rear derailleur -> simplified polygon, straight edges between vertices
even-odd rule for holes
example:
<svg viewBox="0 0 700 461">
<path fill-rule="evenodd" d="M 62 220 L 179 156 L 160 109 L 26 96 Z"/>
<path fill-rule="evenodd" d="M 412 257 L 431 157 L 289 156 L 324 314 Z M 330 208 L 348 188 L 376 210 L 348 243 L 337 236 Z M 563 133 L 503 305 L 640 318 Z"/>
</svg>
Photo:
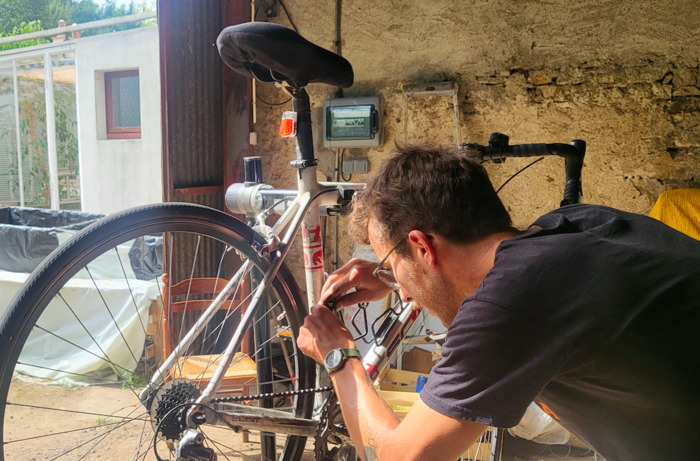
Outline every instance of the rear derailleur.
<svg viewBox="0 0 700 461">
<path fill-rule="evenodd" d="M 204 437 L 201 433 L 193 429 L 187 429 L 177 446 L 175 457 L 175 461 L 217 461 L 217 456 L 213 450 L 213 449 L 203 446 Z"/>
</svg>

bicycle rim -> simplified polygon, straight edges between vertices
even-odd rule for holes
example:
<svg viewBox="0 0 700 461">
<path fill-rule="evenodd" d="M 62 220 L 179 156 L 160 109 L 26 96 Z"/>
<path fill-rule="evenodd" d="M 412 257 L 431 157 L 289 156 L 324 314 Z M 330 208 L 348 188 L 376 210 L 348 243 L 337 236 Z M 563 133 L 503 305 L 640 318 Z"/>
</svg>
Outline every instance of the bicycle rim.
<svg viewBox="0 0 700 461">
<path fill-rule="evenodd" d="M 249 245 L 257 235 L 243 223 L 223 213 L 208 208 L 183 204 L 158 204 L 110 216 L 77 235 L 47 258 L 16 295 L 0 330 L 0 388 L 3 459 L 52 459 L 155 460 L 154 445 L 161 459 L 174 459 L 173 450 L 183 429 L 175 415 L 204 388 L 244 309 L 257 272 L 264 272 L 267 265 Z M 296 336 L 305 313 L 298 289 L 289 273 L 283 266 L 256 314 L 253 326 L 234 358 L 223 392 L 214 397 L 296 390 L 314 386 L 314 366 L 296 349 Z M 235 290 L 178 361 L 167 372 L 166 382 L 143 405 L 137 396 L 165 356 L 167 331 L 174 348 L 203 311 L 194 309 L 197 301 L 207 293 L 194 296 L 189 286 L 186 294 L 167 299 L 181 303 L 178 313 L 162 294 L 181 279 L 230 278 L 246 260 L 256 268 Z M 263 459 L 296 460 L 303 454 L 305 437 L 236 433 L 227 427 L 202 425 L 205 442 L 221 459 L 235 459 L 261 452 Z M 310 417 L 314 396 L 310 394 L 248 403 L 274 408 L 299 417 Z M 163 326 L 163 312 L 171 312 L 170 327 Z M 167 273 L 169 282 L 164 285 L 162 273 Z"/>
</svg>

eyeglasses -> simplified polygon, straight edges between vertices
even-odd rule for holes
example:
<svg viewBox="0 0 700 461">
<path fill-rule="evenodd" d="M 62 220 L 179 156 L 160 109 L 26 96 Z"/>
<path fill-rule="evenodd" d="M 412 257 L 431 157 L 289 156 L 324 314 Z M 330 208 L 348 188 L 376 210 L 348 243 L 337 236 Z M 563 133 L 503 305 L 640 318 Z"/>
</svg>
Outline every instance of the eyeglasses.
<svg viewBox="0 0 700 461">
<path fill-rule="evenodd" d="M 400 285 L 397 281 L 391 269 L 385 269 L 383 266 L 386 261 L 391 254 L 397 249 L 399 245 L 406 237 L 405 236 L 396 242 L 396 243 L 385 257 L 378 263 L 376 267 L 372 273 L 372 275 L 381 281 L 388 286 L 394 289 L 399 289 Z"/>
</svg>

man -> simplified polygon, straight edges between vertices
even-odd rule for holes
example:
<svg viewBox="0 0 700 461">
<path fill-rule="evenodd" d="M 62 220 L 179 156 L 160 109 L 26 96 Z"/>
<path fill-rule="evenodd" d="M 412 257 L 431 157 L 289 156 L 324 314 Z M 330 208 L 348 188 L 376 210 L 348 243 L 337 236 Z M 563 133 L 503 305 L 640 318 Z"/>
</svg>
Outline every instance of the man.
<svg viewBox="0 0 700 461">
<path fill-rule="evenodd" d="M 370 244 L 382 261 L 378 264 L 355 259 L 328 277 L 320 301 L 333 300 L 341 306 L 380 298 L 397 286 L 403 301 L 414 300 L 449 327 L 441 361 L 435 366 L 416 404 L 401 423 L 374 391 L 360 361 L 351 357 L 335 361 L 330 371 L 352 439 L 367 460 L 454 460 L 477 439 L 486 426 L 511 427 L 516 425 L 533 399 L 551 409 L 567 429 L 579 436 L 609 460 L 695 460 L 700 452 L 700 362 L 696 354 L 700 347 L 700 243 L 652 219 L 599 206 L 570 205 L 543 216 L 524 232 L 511 228 L 509 216 L 494 191 L 483 168 L 460 153 L 434 148 L 407 147 L 385 162 L 357 200 L 351 218 L 355 236 Z M 327 308 L 318 304 L 311 309 L 297 341 L 302 351 L 321 363 L 331 350 L 355 348 L 351 335 Z"/>
</svg>

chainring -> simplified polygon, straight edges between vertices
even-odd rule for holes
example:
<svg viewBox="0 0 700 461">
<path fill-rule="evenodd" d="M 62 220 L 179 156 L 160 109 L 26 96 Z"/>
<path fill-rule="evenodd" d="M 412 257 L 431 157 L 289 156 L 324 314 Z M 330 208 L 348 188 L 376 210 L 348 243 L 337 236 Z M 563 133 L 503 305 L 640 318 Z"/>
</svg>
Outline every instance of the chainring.
<svg viewBox="0 0 700 461">
<path fill-rule="evenodd" d="M 317 426 L 314 441 L 315 461 L 361 461 L 351 440 L 341 412 L 339 401 L 334 391 L 331 392 L 322 409 L 319 422 Z"/>
</svg>

